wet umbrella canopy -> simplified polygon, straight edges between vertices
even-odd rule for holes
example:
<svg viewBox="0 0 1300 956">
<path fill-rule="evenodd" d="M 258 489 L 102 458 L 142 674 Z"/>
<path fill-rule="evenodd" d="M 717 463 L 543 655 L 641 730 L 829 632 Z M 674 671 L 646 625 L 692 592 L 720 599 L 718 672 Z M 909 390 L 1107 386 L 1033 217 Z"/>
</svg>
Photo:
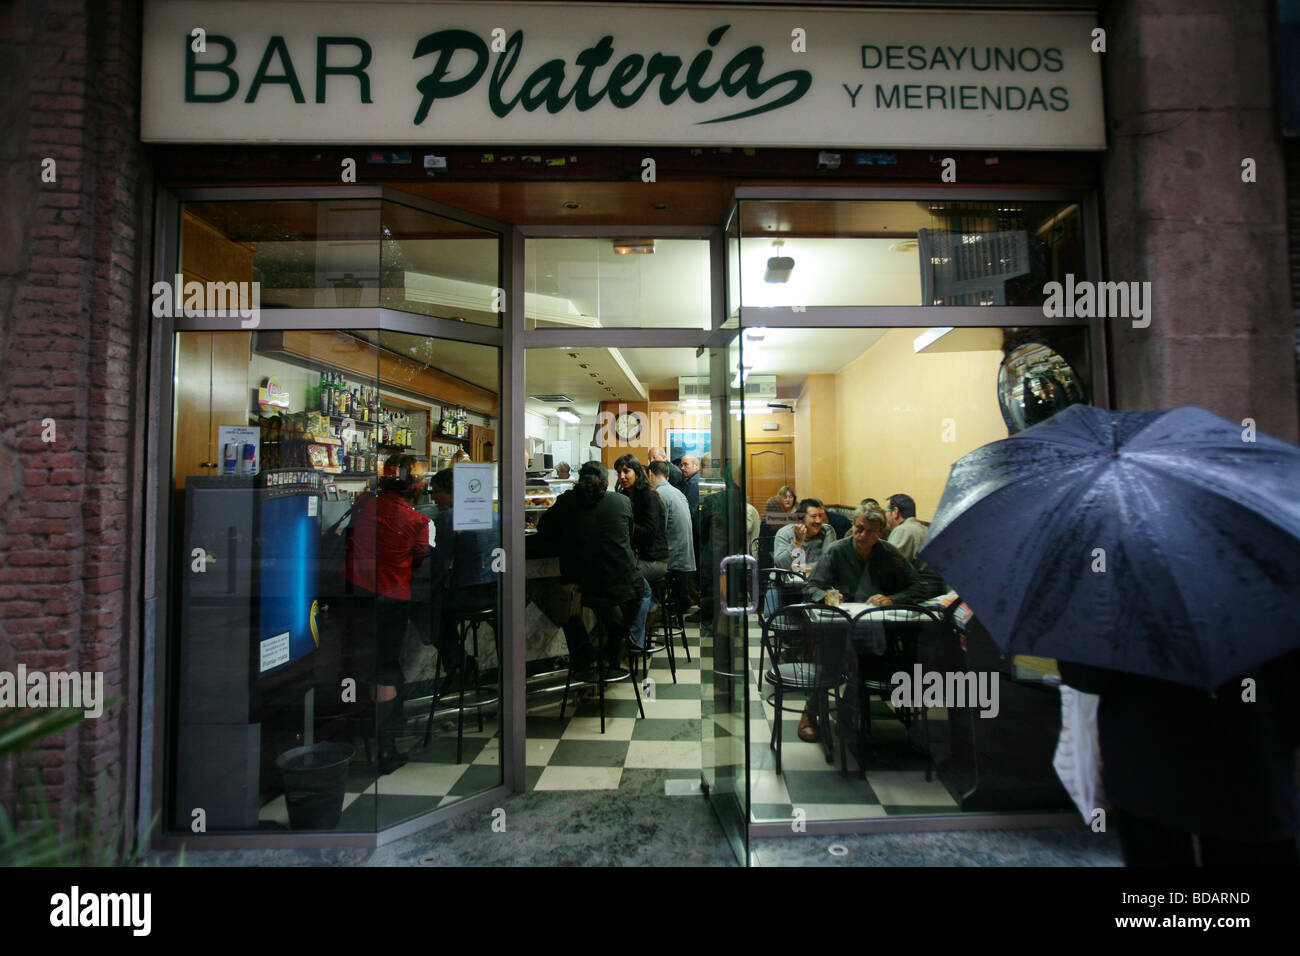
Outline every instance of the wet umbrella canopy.
<svg viewBox="0 0 1300 956">
<path fill-rule="evenodd" d="M 1164 412 L 1114 412 L 1078 404 L 1021 433 L 975 450 L 955 463 L 921 555 L 945 576 L 1004 649 L 1083 663 L 1210 689 L 1300 645 L 1300 449 L 1195 407 Z"/>
</svg>

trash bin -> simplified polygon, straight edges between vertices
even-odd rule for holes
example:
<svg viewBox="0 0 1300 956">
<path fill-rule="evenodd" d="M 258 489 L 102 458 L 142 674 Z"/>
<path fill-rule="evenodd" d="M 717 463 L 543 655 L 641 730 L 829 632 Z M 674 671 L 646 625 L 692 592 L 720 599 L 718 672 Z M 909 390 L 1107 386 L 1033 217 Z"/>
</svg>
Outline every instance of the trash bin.
<svg viewBox="0 0 1300 956">
<path fill-rule="evenodd" d="M 342 812 L 348 768 L 355 752 L 352 747 L 340 743 L 327 742 L 292 749 L 280 755 L 276 762 L 283 775 L 286 801 L 291 828 L 296 829 L 330 829 L 338 826 Z"/>
</svg>

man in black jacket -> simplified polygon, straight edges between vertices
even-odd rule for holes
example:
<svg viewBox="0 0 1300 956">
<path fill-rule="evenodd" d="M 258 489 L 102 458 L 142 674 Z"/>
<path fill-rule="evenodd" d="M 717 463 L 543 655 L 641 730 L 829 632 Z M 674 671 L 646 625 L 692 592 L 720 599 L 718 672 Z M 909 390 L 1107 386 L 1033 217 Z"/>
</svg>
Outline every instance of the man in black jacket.
<svg viewBox="0 0 1300 956">
<path fill-rule="evenodd" d="M 631 548 L 633 521 L 631 502 L 621 494 L 608 494 L 608 469 L 600 462 L 590 461 L 581 466 L 577 485 L 562 495 L 538 520 L 538 537 L 560 557 L 562 579 L 576 583 L 581 588 L 583 605 L 592 609 L 605 630 L 608 666 L 619 667 L 629 627 L 647 590 Z M 593 658 L 593 647 L 579 613 L 563 625 L 573 670 L 588 668 Z"/>
</svg>

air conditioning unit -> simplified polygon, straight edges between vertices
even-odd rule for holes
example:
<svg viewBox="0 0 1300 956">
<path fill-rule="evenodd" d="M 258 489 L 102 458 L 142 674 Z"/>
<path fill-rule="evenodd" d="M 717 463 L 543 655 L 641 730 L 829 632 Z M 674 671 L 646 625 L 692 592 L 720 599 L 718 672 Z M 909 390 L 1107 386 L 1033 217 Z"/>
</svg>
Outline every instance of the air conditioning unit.
<svg viewBox="0 0 1300 956">
<path fill-rule="evenodd" d="M 690 399 L 700 399 L 709 400 L 711 395 L 708 377 L 692 376 L 694 377 L 678 377 L 678 401 L 684 401 Z"/>
<path fill-rule="evenodd" d="M 777 396 L 777 377 L 773 375 L 750 375 L 745 378 L 744 385 L 744 399 L 749 400 L 764 401 L 775 400 Z"/>
</svg>

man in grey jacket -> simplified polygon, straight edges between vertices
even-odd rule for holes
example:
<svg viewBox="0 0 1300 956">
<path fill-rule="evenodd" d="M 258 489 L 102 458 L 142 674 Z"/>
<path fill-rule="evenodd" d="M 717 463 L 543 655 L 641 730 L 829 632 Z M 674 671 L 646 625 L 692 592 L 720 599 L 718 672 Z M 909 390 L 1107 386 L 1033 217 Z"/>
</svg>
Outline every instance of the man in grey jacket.
<svg viewBox="0 0 1300 956">
<path fill-rule="evenodd" d="M 814 568 L 827 547 L 836 540 L 835 530 L 827 523 L 825 507 L 821 499 L 807 498 L 798 503 L 797 512 L 803 517 L 800 523 L 783 526 L 775 536 L 773 556 L 773 567 L 786 569 L 793 566 L 796 549 L 803 549 L 805 564 Z"/>
<path fill-rule="evenodd" d="M 688 578 L 696 571 L 691 516 L 685 495 L 670 484 L 670 463 L 663 460 L 653 460 L 648 469 L 649 481 L 664 502 L 667 520 L 667 532 L 669 552 L 667 563 L 670 577 L 674 580 L 678 589 L 678 597 L 683 607 L 689 605 Z"/>
</svg>

